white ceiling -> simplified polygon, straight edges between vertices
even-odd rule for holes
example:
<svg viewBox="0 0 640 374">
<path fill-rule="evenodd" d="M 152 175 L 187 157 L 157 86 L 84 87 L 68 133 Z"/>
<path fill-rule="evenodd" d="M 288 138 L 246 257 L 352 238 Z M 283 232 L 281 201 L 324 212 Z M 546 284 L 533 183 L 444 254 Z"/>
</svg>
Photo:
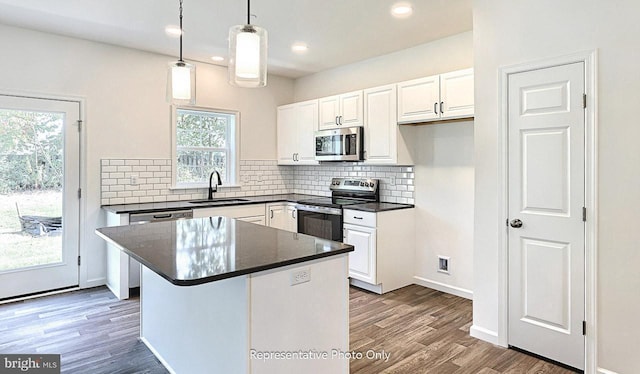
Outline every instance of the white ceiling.
<svg viewBox="0 0 640 374">
<path fill-rule="evenodd" d="M 409 0 L 414 10 L 413 15 L 404 19 L 397 19 L 391 16 L 390 9 L 396 0 L 252 0 L 251 13 L 257 15 L 251 22 L 268 30 L 269 44 L 269 72 L 295 78 L 331 68 L 404 49 L 472 29 L 472 0 Z M 0 0 L 0 23 L 6 24 L 176 56 L 178 52 L 178 40 L 167 36 L 164 31 L 165 26 L 178 23 L 178 0 Z M 214 55 L 227 57 L 227 39 L 229 26 L 246 23 L 246 0 L 184 0 L 184 59 L 213 63 L 210 57 Z M 290 45 L 298 40 L 308 44 L 309 50 L 302 55 L 291 52 Z"/>
</svg>

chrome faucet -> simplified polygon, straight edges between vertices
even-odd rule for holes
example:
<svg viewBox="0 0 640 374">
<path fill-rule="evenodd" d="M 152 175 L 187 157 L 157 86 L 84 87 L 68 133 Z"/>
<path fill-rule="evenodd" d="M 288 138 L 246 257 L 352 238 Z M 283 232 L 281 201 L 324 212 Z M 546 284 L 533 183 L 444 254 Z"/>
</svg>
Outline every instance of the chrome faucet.
<svg viewBox="0 0 640 374">
<path fill-rule="evenodd" d="M 209 180 L 209 184 L 208 195 L 207 199 L 212 201 L 213 197 L 213 193 L 217 192 L 217 189 L 218 185 L 222 185 L 221 177 L 218 171 L 214 170 L 210 175 Z M 212 185 L 212 182 L 214 174 L 218 175 L 217 176 L 217 182 L 215 186 L 215 189 Z"/>
</svg>

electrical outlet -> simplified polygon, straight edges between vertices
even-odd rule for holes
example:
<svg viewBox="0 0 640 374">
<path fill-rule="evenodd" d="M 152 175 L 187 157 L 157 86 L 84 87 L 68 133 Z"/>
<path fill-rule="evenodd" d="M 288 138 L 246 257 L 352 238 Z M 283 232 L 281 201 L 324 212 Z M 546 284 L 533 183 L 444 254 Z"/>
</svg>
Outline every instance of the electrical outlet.
<svg viewBox="0 0 640 374">
<path fill-rule="evenodd" d="M 297 270 L 297 271 L 291 273 L 290 276 L 290 281 L 292 286 L 310 281 L 310 268 L 306 268 L 306 269 Z"/>
<path fill-rule="evenodd" d="M 130 185 L 138 185 L 138 175 L 131 175 L 130 178 Z"/>
<path fill-rule="evenodd" d="M 448 274 L 450 274 L 449 268 L 449 264 L 450 258 L 446 256 L 438 256 L 438 272 Z"/>
<path fill-rule="evenodd" d="M 396 177 L 390 177 L 389 179 L 389 183 L 391 186 L 395 186 L 396 183 L 395 178 Z"/>
</svg>

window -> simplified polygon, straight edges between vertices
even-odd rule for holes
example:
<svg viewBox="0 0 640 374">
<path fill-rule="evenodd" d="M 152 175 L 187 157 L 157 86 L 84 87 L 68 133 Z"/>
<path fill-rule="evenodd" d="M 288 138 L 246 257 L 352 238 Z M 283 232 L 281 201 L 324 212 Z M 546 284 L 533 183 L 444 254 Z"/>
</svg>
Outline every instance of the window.
<svg viewBox="0 0 640 374">
<path fill-rule="evenodd" d="M 173 134 L 174 138 L 172 164 L 174 183 L 175 187 L 199 187 L 208 186 L 209 176 L 213 171 L 219 171 L 224 185 L 232 185 L 236 183 L 236 175 L 238 155 L 237 129 L 238 119 L 238 113 L 232 112 L 202 108 L 174 108 Z"/>
</svg>

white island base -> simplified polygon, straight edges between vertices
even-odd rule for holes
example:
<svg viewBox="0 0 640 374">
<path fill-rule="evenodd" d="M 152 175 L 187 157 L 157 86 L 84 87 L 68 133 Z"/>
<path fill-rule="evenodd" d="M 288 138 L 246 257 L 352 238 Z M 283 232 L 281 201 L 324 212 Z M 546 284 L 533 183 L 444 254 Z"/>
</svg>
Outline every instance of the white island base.
<svg viewBox="0 0 640 374">
<path fill-rule="evenodd" d="M 222 373 L 349 373 L 349 360 L 345 356 L 349 349 L 348 265 L 346 253 L 288 266 L 193 286 L 175 286 L 143 265 L 141 292 L 141 339 L 171 373 Z M 292 285 L 295 274 L 306 269 L 310 275 L 310 281 Z"/>
</svg>

